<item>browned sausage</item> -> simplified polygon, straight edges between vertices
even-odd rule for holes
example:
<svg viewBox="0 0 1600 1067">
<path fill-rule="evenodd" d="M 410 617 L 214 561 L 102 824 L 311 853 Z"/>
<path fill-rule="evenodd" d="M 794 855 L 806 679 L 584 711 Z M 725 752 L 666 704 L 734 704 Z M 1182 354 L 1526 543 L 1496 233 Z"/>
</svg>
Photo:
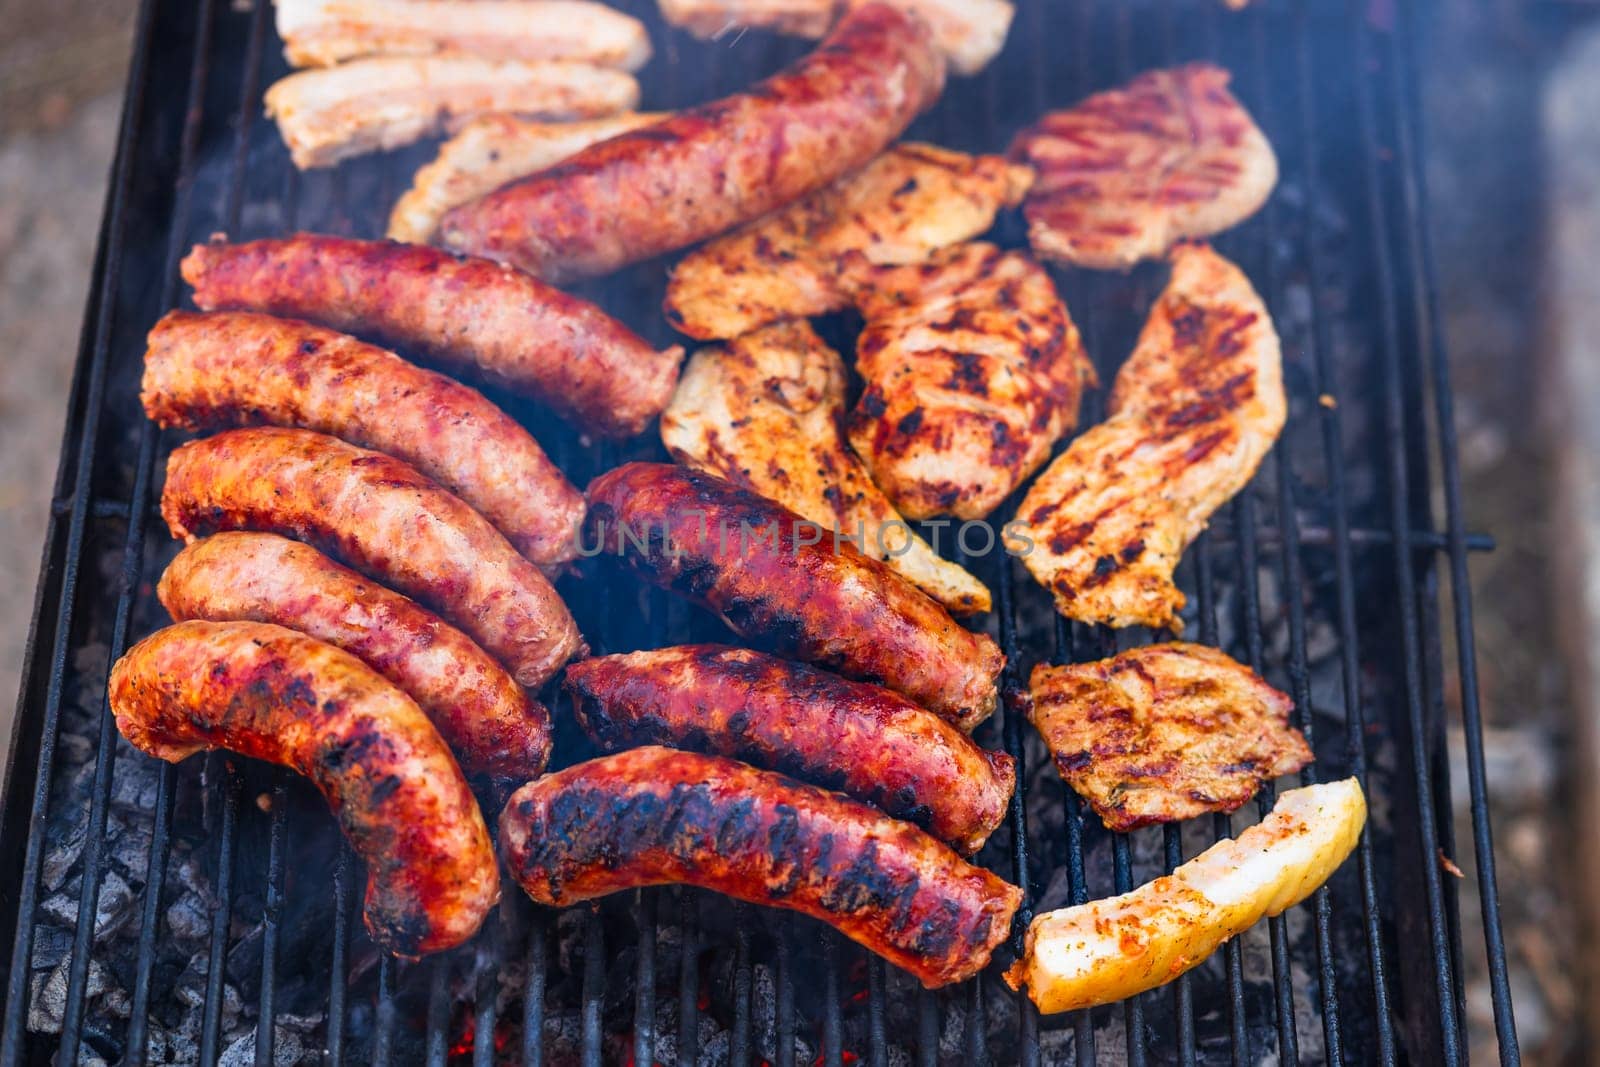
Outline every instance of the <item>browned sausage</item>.
<svg viewBox="0 0 1600 1067">
<path fill-rule="evenodd" d="M 302 427 L 401 458 L 461 498 L 492 522 L 523 555 L 548 572 L 559 571 L 575 554 L 575 535 L 583 513 L 583 498 L 523 427 L 475 390 L 346 335 L 307 323 L 244 312 L 203 314 L 173 310 L 149 334 L 141 396 L 147 415 L 163 426 L 194 429 L 263 424 Z"/>
<path fill-rule="evenodd" d="M 473 374 L 538 400 L 587 431 L 616 438 L 639 434 L 671 399 L 683 352 L 677 345 L 657 352 L 642 338 L 597 307 L 506 266 L 483 259 L 455 257 L 428 247 L 309 234 L 232 245 L 220 240 L 195 246 L 182 265 L 183 278 L 194 287 L 194 301 L 203 309 L 242 308 L 301 318 L 390 344 L 456 371 Z"/>
<path fill-rule="evenodd" d="M 459 768 L 435 728 L 412 700 L 349 653 L 283 627 L 257 623 L 187 621 L 158 632 L 132 647 L 113 667 L 109 683 L 110 704 L 121 732 L 135 747 L 171 763 L 206 749 L 221 748 L 289 767 L 311 779 L 327 799 L 346 836 L 368 866 L 365 922 L 374 939 L 392 952 L 409 957 L 454 947 L 473 935 L 499 897 L 499 878 L 486 824 Z"/>
<path fill-rule="evenodd" d="M 606 751 L 650 743 L 729 757 L 850 795 L 922 827 L 966 854 L 976 852 L 1003 819 L 1016 781 L 1012 757 L 986 751 L 948 723 L 894 692 L 757 652 L 714 645 L 694 645 L 588 659 L 567 666 L 564 681 L 581 727 Z"/>
<path fill-rule="evenodd" d="M 499 842 L 510 873 L 537 903 L 559 906 L 641 886 L 683 882 L 743 900 L 786 908 L 820 919 L 934 988 L 966 979 L 986 966 L 993 950 L 1007 935 L 1022 892 L 985 869 L 972 866 L 926 833 L 848 798 L 725 758 L 647 746 L 585 762 L 524 786 L 511 797 L 500 818 Z"/>
<path fill-rule="evenodd" d="M 470 774 L 521 783 L 543 772 L 551 748 L 551 721 L 547 709 L 529 697 L 506 670 L 467 636 L 418 604 L 341 566 L 312 547 L 269 533 L 223 532 L 187 545 L 164 571 L 156 593 L 174 619 L 255 621 L 286 626 L 350 652 L 403 690 L 419 704 Z"/>
<path fill-rule="evenodd" d="M 748 90 L 680 113 L 588 148 L 557 165 L 449 212 L 440 223 L 440 240 L 446 247 L 505 261 L 552 281 L 598 275 L 708 238 L 793 201 L 868 163 L 936 100 L 943 86 L 944 62 L 921 18 L 886 4 L 866 4 L 847 14 L 816 50 L 787 69 Z"/>
<path fill-rule="evenodd" d="M 964 629 L 939 605 L 895 571 L 778 504 L 708 474 L 664 464 L 631 463 L 599 476 L 588 486 L 589 509 L 581 552 L 618 554 L 635 574 L 719 613 L 733 630 L 781 655 L 816 663 L 849 677 L 885 685 L 968 731 L 993 711 L 1004 657 L 993 639 Z"/>
<path fill-rule="evenodd" d="M 508 666 L 520 684 L 536 689 L 585 647 L 569 611 L 544 576 L 477 512 L 400 460 L 309 431 L 277 428 L 231 430 L 178 448 L 169 458 L 161 512 L 174 536 L 187 541 L 221 530 L 246 529 L 274 532 L 308 542 L 368 575 L 442 613 Z"/>
</svg>

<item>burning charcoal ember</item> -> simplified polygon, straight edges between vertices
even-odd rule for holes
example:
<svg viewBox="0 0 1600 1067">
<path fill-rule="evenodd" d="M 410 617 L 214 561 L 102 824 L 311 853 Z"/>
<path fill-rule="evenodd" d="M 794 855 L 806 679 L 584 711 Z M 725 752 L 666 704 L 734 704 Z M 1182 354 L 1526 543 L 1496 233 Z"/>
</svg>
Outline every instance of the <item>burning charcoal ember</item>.
<svg viewBox="0 0 1600 1067">
<path fill-rule="evenodd" d="M 34 1032 L 59 1033 L 65 1011 L 70 955 L 62 959 L 50 972 L 34 974 L 30 990 L 30 1005 L 28 1015 L 28 1028 Z M 91 958 L 88 969 L 86 993 L 90 1000 L 100 997 L 113 988 L 113 980 L 107 968 L 97 960 Z"/>
<path fill-rule="evenodd" d="M 275 1025 L 272 1061 L 275 1067 L 292 1067 L 307 1058 L 307 1051 L 299 1033 L 283 1025 Z M 255 1063 L 256 1032 L 253 1026 L 249 1031 L 228 1045 L 218 1059 L 218 1067 L 247 1067 Z"/>
<path fill-rule="evenodd" d="M 196 942 L 204 940 L 209 932 L 210 921 L 207 907 L 199 895 L 191 891 L 186 891 L 167 908 L 165 917 L 167 931 L 179 941 Z"/>
<path fill-rule="evenodd" d="M 160 764 L 134 749 L 126 740 L 117 736 L 117 756 L 113 771 L 111 800 L 114 807 L 139 814 L 145 821 L 154 809 L 159 786 Z"/>
<path fill-rule="evenodd" d="M 88 818 L 89 813 L 86 805 L 75 805 L 62 813 L 63 821 L 53 828 L 51 835 L 53 845 L 46 854 L 42 863 L 41 876 L 46 887 L 52 891 L 60 888 L 80 858 L 87 838 Z"/>
</svg>

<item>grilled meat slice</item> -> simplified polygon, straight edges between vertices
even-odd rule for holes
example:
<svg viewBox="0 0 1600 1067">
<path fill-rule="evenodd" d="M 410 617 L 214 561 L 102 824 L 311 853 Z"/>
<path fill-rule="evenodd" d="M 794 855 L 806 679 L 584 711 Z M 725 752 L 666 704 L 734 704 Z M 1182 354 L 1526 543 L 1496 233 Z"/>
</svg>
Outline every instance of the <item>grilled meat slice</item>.
<svg viewBox="0 0 1600 1067">
<path fill-rule="evenodd" d="M 1089 802 L 1108 828 L 1117 831 L 1191 818 L 1209 811 L 1233 812 L 1256 794 L 1262 783 L 1298 770 L 1314 758 L 1303 736 L 1288 723 L 1293 702 L 1249 669 L 1217 650 L 1184 642 L 1138 647 L 1106 660 L 1069 666 L 1036 665 L 1032 675 L 1030 719 L 1044 739 L 1064 780 Z"/>
<path fill-rule="evenodd" d="M 937 98 L 943 87 L 944 65 L 922 21 L 878 2 L 852 12 L 813 53 L 748 90 L 683 111 L 656 123 L 589 147 L 568 160 L 447 213 L 440 226 L 440 242 L 450 249 L 505 261 L 552 282 L 599 275 L 710 238 L 805 196 L 871 161 Z"/>
<path fill-rule="evenodd" d="M 607 117 L 569 122 L 543 122 L 506 114 L 493 114 L 474 119 L 441 145 L 435 159 L 417 170 L 410 188 L 397 201 L 389 217 L 387 236 L 393 240 L 416 244 L 431 243 L 443 216 L 451 209 L 485 196 L 504 185 L 554 165 L 588 146 L 665 118 L 663 113 L 627 112 Z"/>
<path fill-rule="evenodd" d="M 1006 938 L 1023 893 L 986 870 L 969 864 L 944 845 L 916 828 L 843 796 L 728 759 L 646 746 L 582 763 L 526 785 L 511 797 L 501 815 L 498 840 L 509 872 L 537 904 L 561 906 L 641 886 L 678 883 L 707 888 L 744 901 L 787 908 L 820 920 L 935 988 L 970 977 L 986 966 L 994 949 Z"/>
<path fill-rule="evenodd" d="M 1121 88 L 1097 94 L 1068 110 L 1051 113 L 1015 139 L 1012 156 L 1035 167 L 1039 175 L 1024 205 L 1032 248 L 1041 257 L 1099 269 L 1127 268 L 1142 259 L 1159 257 L 1179 239 L 1211 236 L 1250 216 L 1265 202 L 1277 180 L 1277 160 L 1267 139 L 1228 89 L 1229 72 L 1208 64 L 1197 63 L 1173 69 L 1147 72 Z"/>
<path fill-rule="evenodd" d="M 712 473 L 773 500 L 819 525 L 854 537 L 862 553 L 887 563 L 953 612 L 967 615 L 990 610 L 990 591 L 966 570 L 942 558 L 906 524 L 845 444 L 838 424 L 845 404 L 846 372 L 840 357 L 803 320 L 769 326 L 719 347 L 702 349 L 690 361 L 660 424 L 663 443 L 677 461 Z"/>
<path fill-rule="evenodd" d="M 444 740 L 413 700 L 349 653 L 282 627 L 260 623 L 187 621 L 159 631 L 135 645 L 111 668 L 108 699 L 119 730 L 136 748 L 173 764 L 199 751 L 221 748 L 292 768 L 312 780 L 326 798 L 348 840 L 367 865 L 365 923 L 374 940 L 398 956 L 413 957 L 457 946 L 475 933 L 501 894 L 495 856 L 482 814 Z"/>
<path fill-rule="evenodd" d="M 857 370 L 867 384 L 847 422 L 848 439 L 878 485 L 902 513 L 917 520 L 948 513 L 967 520 L 985 517 L 1047 458 L 1052 445 L 1075 425 L 1082 386 L 1094 378 L 1076 329 L 1046 272 L 1024 255 L 977 242 L 938 252 L 923 264 L 880 268 L 857 261 L 847 268 L 848 282 L 867 321 L 858 341 Z"/>
<path fill-rule="evenodd" d="M 752 651 L 715 645 L 692 645 L 587 659 L 567 666 L 564 678 L 578 722 L 604 751 L 654 744 L 730 757 L 852 796 L 922 827 L 967 855 L 977 851 L 1005 817 L 1015 784 L 1015 764 L 1009 755 L 986 751 L 945 721 L 892 691 Z"/>
<path fill-rule="evenodd" d="M 599 476 L 588 486 L 589 509 L 582 551 L 617 555 L 637 576 L 717 612 L 734 631 L 778 654 L 822 665 L 848 677 L 881 684 L 908 697 L 968 732 L 994 710 L 1004 656 L 990 637 L 963 629 L 942 607 L 893 570 L 780 505 L 709 474 L 666 464 L 630 463 Z"/>
<path fill-rule="evenodd" d="M 638 101 L 638 83 L 625 72 L 573 62 L 551 61 L 534 63 L 455 56 L 359 59 L 330 68 L 299 71 L 281 79 L 265 92 L 266 114 L 275 119 L 295 165 L 302 169 L 331 166 L 351 156 L 403 146 L 443 129 L 454 129 L 483 114 L 502 112 L 547 119 L 591 118 L 633 109 Z"/>
<path fill-rule="evenodd" d="M 1171 576 L 1184 550 L 1204 528 L 1211 514 L 1245 486 L 1276 439 L 1286 417 L 1279 342 L 1266 308 L 1242 272 L 1205 245 L 1182 245 L 1172 253 L 1172 276 L 1112 390 L 1109 420 L 1077 437 L 1032 486 L 1007 530 L 1032 575 L 1053 593 L 1058 610 L 1068 618 L 1111 625 L 1182 629 L 1177 613 L 1185 603 Z"/>
<path fill-rule="evenodd" d="M 916 142 L 895 146 L 858 171 L 793 204 L 689 253 L 673 270 L 665 303 L 666 317 L 681 331 L 700 340 L 733 337 L 780 319 L 815 316 L 849 307 L 851 297 L 839 278 L 844 256 L 857 252 L 873 265 L 921 262 L 938 249 L 987 232 L 1000 208 L 1017 204 L 1032 182 L 1031 170 L 996 156 L 974 156 Z"/>
<path fill-rule="evenodd" d="M 462 54 L 490 59 L 578 61 L 637 71 L 650 58 L 650 44 L 643 23 L 610 7 L 585 0 L 478 0 L 470 5 L 436 0 L 275 0 L 276 25 L 290 65 L 326 67 L 354 58 L 375 55 Z"/>
</svg>

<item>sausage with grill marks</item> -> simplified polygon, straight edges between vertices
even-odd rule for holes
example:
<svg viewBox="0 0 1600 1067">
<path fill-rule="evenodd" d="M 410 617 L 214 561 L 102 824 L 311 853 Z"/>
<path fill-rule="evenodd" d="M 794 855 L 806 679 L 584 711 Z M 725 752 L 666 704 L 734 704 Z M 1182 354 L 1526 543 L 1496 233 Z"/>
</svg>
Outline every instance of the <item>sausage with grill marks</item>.
<svg viewBox="0 0 1600 1067">
<path fill-rule="evenodd" d="M 536 690 L 566 661 L 587 651 L 570 613 L 547 579 L 476 511 L 402 461 L 302 429 L 254 428 L 227 431 L 180 447 L 170 456 L 160 509 L 174 537 L 187 541 L 221 530 L 240 529 L 274 532 L 305 541 L 435 610 L 459 626 L 506 665 L 520 684 Z"/>
<path fill-rule="evenodd" d="M 968 732 L 993 711 L 997 698 L 996 680 L 1006 660 L 993 639 L 958 625 L 945 609 L 888 566 L 778 504 L 711 475 L 666 464 L 630 463 L 597 477 L 588 487 L 589 510 L 580 552 L 617 554 L 636 575 L 717 612 L 734 631 L 778 654 L 814 663 L 847 676 L 891 688 Z"/>
<path fill-rule="evenodd" d="M 894 692 L 749 650 L 716 645 L 691 645 L 588 659 L 569 665 L 563 677 L 579 724 L 606 751 L 649 743 L 730 757 L 847 794 L 918 825 L 967 855 L 977 851 L 1005 816 L 1015 782 L 1015 762 L 1009 755 L 986 751 L 948 723 Z"/>
<path fill-rule="evenodd" d="M 932 837 L 857 801 L 728 759 L 648 746 L 591 760 L 526 785 L 512 796 L 499 819 L 499 843 L 509 871 L 535 902 L 556 907 L 642 886 L 683 882 L 742 900 L 791 909 L 824 921 L 933 988 L 967 979 L 986 966 L 995 947 L 1006 938 L 1023 893 L 992 873 L 968 863 Z"/>
<path fill-rule="evenodd" d="M 336 331 L 301 322 L 246 312 L 193 313 L 173 310 L 149 334 L 141 396 L 147 415 L 161 425 L 194 429 L 263 424 L 306 428 L 396 456 L 444 486 L 489 519 L 523 555 L 548 572 L 559 571 L 574 555 L 574 537 L 583 513 L 583 498 L 523 427 L 477 391 Z"/>
<path fill-rule="evenodd" d="M 349 653 L 282 627 L 260 623 L 187 621 L 162 630 L 135 645 L 112 667 L 108 696 L 119 730 L 136 748 L 174 764 L 199 751 L 220 748 L 289 767 L 310 778 L 327 799 L 344 832 L 368 868 L 364 921 L 374 940 L 399 956 L 412 957 L 457 946 L 475 933 L 499 897 L 499 877 L 486 824 L 462 774 L 443 739 L 413 700 Z"/>
<path fill-rule="evenodd" d="M 791 202 L 870 162 L 937 98 L 943 87 L 944 61 L 922 19 L 885 3 L 872 3 L 850 11 L 816 50 L 785 70 L 743 92 L 674 114 L 662 121 L 591 146 L 559 164 L 449 212 L 440 224 L 440 241 L 445 247 L 508 262 L 550 281 L 600 275 L 716 235 Z"/>
<path fill-rule="evenodd" d="M 312 547 L 271 533 L 222 532 L 187 545 L 164 571 L 157 589 L 158 598 L 175 620 L 252 621 L 286 626 L 350 652 L 402 689 L 422 707 L 469 774 L 520 783 L 543 772 L 552 742 L 550 713 L 519 686 L 507 671 L 465 634 L 411 600 L 341 566 Z"/>
<path fill-rule="evenodd" d="M 543 403 L 584 430 L 615 438 L 640 434 L 672 398 L 683 350 L 676 345 L 660 351 L 600 308 L 509 267 L 485 259 L 459 258 L 434 248 L 303 233 L 288 237 L 233 244 L 221 239 L 195 246 L 182 263 L 183 278 L 194 288 L 194 301 L 203 309 L 249 309 L 309 320 L 421 355 L 450 370 L 476 376 Z"/>
</svg>

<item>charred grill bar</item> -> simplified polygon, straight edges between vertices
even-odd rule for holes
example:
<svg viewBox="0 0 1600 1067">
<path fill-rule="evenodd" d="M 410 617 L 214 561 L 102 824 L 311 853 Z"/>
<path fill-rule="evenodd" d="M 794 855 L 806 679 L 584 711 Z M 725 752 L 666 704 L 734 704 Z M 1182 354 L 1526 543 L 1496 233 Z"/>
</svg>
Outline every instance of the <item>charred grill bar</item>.
<svg viewBox="0 0 1600 1067">
<path fill-rule="evenodd" d="M 104 668 L 161 618 L 150 586 L 174 550 L 151 507 L 160 462 L 177 441 L 142 418 L 136 398 L 144 331 L 183 296 L 176 265 L 189 244 L 219 229 L 242 239 L 308 229 L 372 236 L 426 148 L 299 176 L 260 110 L 261 89 L 283 70 L 268 7 L 145 0 L 73 393 L 0 823 L 0 910 L 6 985 L 0 1064 L 234 1056 L 270 1064 L 276 1051 L 327 1049 L 331 1062 L 800 1062 L 1023 1062 L 1248 1062 L 1273 1053 L 1281 1060 L 1463 1062 L 1465 1051 L 1462 946 L 1453 888 L 1438 859 L 1452 854 L 1438 614 L 1453 613 L 1486 954 L 1502 1062 L 1518 1061 L 1490 848 L 1466 555 L 1490 543 L 1464 529 L 1447 362 L 1439 338 L 1425 219 L 1412 41 L 1427 12 L 1399 4 L 1391 26 L 1361 3 L 1265 0 L 1236 15 L 1213 0 L 1022 2 L 1005 54 L 976 80 L 957 80 L 911 134 L 962 149 L 996 149 L 1031 117 L 1152 66 L 1208 57 L 1223 64 L 1278 150 L 1284 178 L 1264 212 L 1218 242 L 1267 298 L 1284 339 L 1291 423 L 1261 474 L 1190 551 L 1179 576 L 1191 597 L 1191 632 L 1230 651 L 1290 692 L 1319 757 L 1306 780 L 1364 774 L 1376 815 L 1356 859 L 1307 905 L 1229 944 L 1214 963 L 1124 1005 L 1043 1020 L 990 976 L 934 995 L 814 924 L 685 892 L 653 890 L 559 914 L 536 910 L 518 895 L 472 946 L 412 965 L 376 955 L 356 921 L 361 869 L 300 781 L 219 755 L 174 769 L 121 746 L 104 701 Z M 1228 819 L 1113 836 L 1043 769 L 1049 761 L 1019 715 L 1005 708 L 978 736 L 1019 758 L 1019 794 L 983 858 L 1030 893 L 1019 932 L 1034 910 L 1130 889 L 1231 831 Z M 703 44 L 668 29 L 639 1 L 659 53 L 642 78 L 649 107 L 678 106 L 747 84 L 808 46 L 755 34 Z M 598 652 L 721 636 L 706 618 L 603 569 L 604 580 L 563 586 Z M 1089 660 L 1116 650 L 1115 634 L 1063 623 L 1008 560 L 967 561 L 995 589 L 998 636 L 1014 666 L 1034 657 Z M 1055 275 L 1107 382 L 1128 348 L 1160 275 L 1144 269 L 1127 276 Z M 658 312 L 662 271 L 649 265 L 583 289 L 662 346 L 673 340 Z M 658 455 L 653 437 L 591 448 L 542 417 L 539 437 L 577 483 L 620 462 Z M 557 765 L 588 751 L 563 707 Z M 1442 479 L 1445 523 L 1436 526 L 1429 496 Z"/>
</svg>

